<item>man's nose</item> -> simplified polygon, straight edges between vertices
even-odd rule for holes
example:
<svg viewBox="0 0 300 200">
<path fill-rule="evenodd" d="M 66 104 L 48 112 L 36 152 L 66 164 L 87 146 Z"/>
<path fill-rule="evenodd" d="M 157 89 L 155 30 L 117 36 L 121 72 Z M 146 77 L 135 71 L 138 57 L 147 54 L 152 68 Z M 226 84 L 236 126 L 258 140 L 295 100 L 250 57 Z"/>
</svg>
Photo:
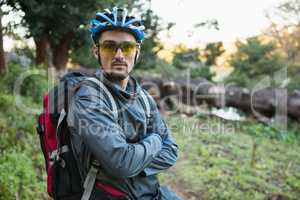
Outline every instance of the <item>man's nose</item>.
<svg viewBox="0 0 300 200">
<path fill-rule="evenodd" d="M 122 58 L 124 58 L 124 55 L 121 49 L 122 48 L 118 48 L 116 52 L 115 57 Z"/>
</svg>

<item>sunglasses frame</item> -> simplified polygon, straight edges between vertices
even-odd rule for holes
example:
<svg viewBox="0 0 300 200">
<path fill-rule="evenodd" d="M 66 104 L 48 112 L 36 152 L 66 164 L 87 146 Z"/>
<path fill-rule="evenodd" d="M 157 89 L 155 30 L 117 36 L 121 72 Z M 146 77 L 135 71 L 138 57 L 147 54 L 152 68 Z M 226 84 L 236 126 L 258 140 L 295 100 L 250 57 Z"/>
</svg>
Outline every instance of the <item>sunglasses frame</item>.
<svg viewBox="0 0 300 200">
<path fill-rule="evenodd" d="M 119 49 L 121 49 L 122 53 L 126 56 L 130 55 L 132 53 L 125 53 L 127 52 L 122 49 L 122 44 L 127 43 L 135 43 L 135 45 L 137 49 L 140 48 L 140 43 L 131 41 L 127 41 L 119 42 L 119 43 L 112 40 L 106 40 L 102 42 L 100 42 L 96 45 L 99 49 L 99 51 L 101 50 L 101 46 L 103 46 L 103 43 L 106 42 L 110 42 L 114 43 L 114 44 L 116 47 L 114 51 L 111 51 L 111 54 L 115 54 L 118 50 Z"/>
</svg>

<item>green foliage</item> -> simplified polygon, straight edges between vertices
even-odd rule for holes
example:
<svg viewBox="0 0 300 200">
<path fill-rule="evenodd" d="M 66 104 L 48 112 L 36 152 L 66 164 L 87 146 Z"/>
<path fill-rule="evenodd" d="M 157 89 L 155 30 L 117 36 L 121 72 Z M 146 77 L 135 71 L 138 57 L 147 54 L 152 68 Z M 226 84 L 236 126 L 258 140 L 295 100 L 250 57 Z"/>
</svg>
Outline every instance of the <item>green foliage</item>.
<svg viewBox="0 0 300 200">
<path fill-rule="evenodd" d="M 84 34 L 84 36 L 79 38 L 74 39 L 79 41 L 81 40 L 85 40 L 85 42 L 72 43 L 72 50 L 70 56 L 71 59 L 73 63 L 79 64 L 81 66 L 85 68 L 98 68 L 99 66 L 98 60 L 95 57 L 92 51 L 92 42 L 88 34 Z"/>
<path fill-rule="evenodd" d="M 205 63 L 205 65 L 209 66 L 214 65 L 216 65 L 216 61 L 218 57 L 222 55 L 225 51 L 224 47 L 222 42 L 217 42 L 215 43 L 208 43 L 205 48 L 204 51 L 204 56 L 206 60 Z"/>
<path fill-rule="evenodd" d="M 200 78 L 204 78 L 208 80 L 212 79 L 213 74 L 211 74 L 209 66 L 206 65 L 201 61 L 200 56 L 200 50 L 197 48 L 188 48 L 183 45 L 178 45 L 174 50 L 173 55 L 174 53 L 174 57 L 172 61 L 173 66 L 178 69 L 181 74 L 183 70 L 190 70 L 190 74 L 192 79 Z"/>
<path fill-rule="evenodd" d="M 243 71 L 237 70 L 234 71 L 234 72 L 229 75 L 229 76 L 225 78 L 225 82 L 229 84 L 232 84 L 237 85 L 241 87 L 248 87 L 252 84 L 252 80 L 248 77 L 246 73 L 243 73 Z"/>
<path fill-rule="evenodd" d="M 133 70 L 133 74 L 140 77 L 146 76 L 150 74 L 152 75 L 150 76 L 160 77 L 163 79 L 175 79 L 178 75 L 181 72 L 171 64 L 162 59 L 157 59 L 156 64 L 157 65 L 153 68 L 149 68 L 145 69 L 138 68 Z"/>
<path fill-rule="evenodd" d="M 28 45 L 24 45 L 23 47 L 14 48 L 13 51 L 14 52 L 18 55 L 24 56 L 32 61 L 35 59 L 35 54 L 34 49 L 30 48 Z M 23 40 L 23 39 L 24 38 L 20 39 Z"/>
<path fill-rule="evenodd" d="M 195 68 L 203 65 L 200 59 L 200 54 L 199 49 L 195 48 L 196 49 L 191 49 L 186 47 L 183 45 L 178 45 L 175 49 L 173 53 L 174 53 L 173 64 L 176 68 L 181 69 L 188 69 Z"/>
<path fill-rule="evenodd" d="M 284 67 L 284 59 L 280 55 L 275 52 L 275 44 L 271 43 L 263 44 L 257 37 L 248 38 L 245 42 L 238 41 L 236 44 L 238 51 L 233 56 L 230 63 L 235 69 L 233 73 L 228 77 L 227 82 L 231 82 L 236 81 L 244 86 L 248 86 L 257 81 L 264 76 L 272 76 L 272 74 Z"/>
<path fill-rule="evenodd" d="M 1 111 L 0 116 L 1 122 L 0 129 L 5 142 L 0 143 L 0 151 L 11 147 L 18 146 L 25 149 L 28 144 L 28 140 L 31 145 L 30 136 L 31 135 L 35 134 L 35 128 L 34 126 L 35 118 L 26 112 L 16 105 L 15 99 L 12 95 L 0 94 L 0 105 Z M 30 98 L 22 98 L 25 104 L 31 107 L 37 108 L 39 106 L 32 102 Z"/>
<path fill-rule="evenodd" d="M 200 78 L 198 77 L 203 78 L 204 78 L 208 80 L 211 80 L 213 75 L 210 71 L 210 68 L 207 66 L 199 66 L 201 67 L 192 68 L 190 74 L 191 74 L 191 78 L 193 79 Z"/>
<path fill-rule="evenodd" d="M 35 170 L 34 171 L 35 164 L 33 163 L 32 156 L 26 152 L 19 151 L 15 149 L 9 149 L 11 150 L 1 152 L 0 163 L 0 200 L 15 199 L 17 195 L 21 199 L 26 199 L 28 200 L 33 199 L 37 199 L 37 197 L 42 197 L 45 190 L 45 185 L 39 180 Z"/>
<path fill-rule="evenodd" d="M 142 76 L 151 74 L 152 76 L 156 76 L 161 77 L 165 79 L 175 79 L 179 77 L 183 78 L 188 76 L 189 73 L 192 79 L 203 78 L 204 78 L 208 80 L 211 80 L 213 74 L 211 74 L 210 69 L 208 66 L 202 66 L 204 65 L 196 66 L 192 67 L 185 70 L 174 66 L 172 63 L 169 63 L 162 59 L 157 59 L 155 68 L 144 69 L 138 68 L 133 71 L 133 73 L 137 76 L 143 77 Z"/>
<path fill-rule="evenodd" d="M 255 137 L 263 137 L 272 139 L 276 139 L 285 141 L 290 142 L 294 142 L 298 140 L 299 138 L 297 131 L 298 127 L 297 126 L 293 128 L 291 126 L 295 123 L 290 122 L 290 128 L 289 126 L 288 130 L 278 130 L 274 127 L 268 126 L 261 123 L 258 123 L 254 121 L 243 122 L 241 129 L 243 132 L 251 135 Z"/>
<path fill-rule="evenodd" d="M 19 198 L 20 199 L 28 200 L 35 199 L 44 199 L 46 195 L 45 180 L 41 170 L 44 170 L 44 163 L 39 144 L 39 139 L 35 131 L 35 119 L 33 115 L 26 112 L 16 105 L 15 97 L 11 94 L 4 94 L 2 90 L 0 93 L 0 131 L 1 135 L 0 152 L 0 199 L 2 200 Z M 33 103 L 31 98 L 23 97 L 22 102 L 31 107 L 41 107 Z"/>
<path fill-rule="evenodd" d="M 160 24 L 160 18 L 150 9 L 145 10 L 147 11 L 143 11 L 142 18 L 145 28 L 145 38 L 141 47 L 141 52 L 139 57 L 139 61 L 136 66 L 137 69 L 148 69 L 155 68 L 158 60 L 157 59 L 157 53 L 162 49 L 162 45 L 159 43 L 158 36 L 159 32 L 163 29 L 161 25 Z"/>
<path fill-rule="evenodd" d="M 80 25 L 85 23 L 93 16 L 96 9 L 99 8 L 103 9 L 110 6 L 114 3 L 120 2 L 118 1 L 109 1 L 101 2 L 94 0 L 88 0 L 83 4 L 80 0 L 64 2 L 66 1 L 54 0 L 39 1 L 37 0 L 7 0 L 7 4 L 13 7 L 17 10 L 21 10 L 24 14 L 22 25 L 28 28 L 30 36 L 37 38 L 45 34 L 51 35 L 51 40 L 53 40 L 54 44 L 59 42 L 67 34 L 71 32 L 75 34 L 80 29 Z"/>
<path fill-rule="evenodd" d="M 0 80 L 0 84 L 1 92 L 4 93 L 12 93 L 14 88 L 14 86 L 18 76 L 25 71 L 19 66 L 21 65 L 15 64 L 10 64 L 8 67 L 8 73 L 5 74 Z"/>
<path fill-rule="evenodd" d="M 30 97 L 36 102 L 41 102 L 43 96 L 47 91 L 48 87 L 48 83 L 46 75 L 46 71 L 43 70 L 36 67 L 31 67 L 26 69 L 21 67 L 17 64 L 11 64 L 8 66 L 9 72 L 10 73 L 6 73 L 4 77 L 0 80 L 0 87 L 2 91 L 3 92 L 13 94 L 14 90 L 18 85 L 18 80 L 21 80 L 23 76 L 24 77 L 23 81 L 21 85 L 20 92 L 21 95 Z"/>
<path fill-rule="evenodd" d="M 63 68 L 69 57 L 69 50 L 71 49 L 71 45 L 78 46 L 84 46 L 82 52 L 84 53 L 87 45 L 86 40 L 81 38 L 89 38 L 87 29 L 89 21 L 94 17 L 97 10 L 101 10 L 112 7 L 116 5 L 123 5 L 129 2 L 122 0 L 111 0 L 107 1 L 87 0 L 83 3 L 79 0 L 68 1 L 54 0 L 46 0 L 42 1 L 36 0 L 7 0 L 6 4 L 14 8 L 14 10 L 22 13 L 22 19 L 19 25 L 26 28 L 27 37 L 33 37 L 37 48 L 37 57 L 36 61 L 39 63 L 47 63 L 45 53 L 50 50 L 52 54 L 52 62 L 56 68 Z M 47 49 L 47 45 L 49 45 L 50 49 Z"/>
<path fill-rule="evenodd" d="M 290 80 L 290 81 L 287 86 L 288 90 L 292 91 L 295 90 L 299 90 L 300 80 L 300 64 L 291 64 L 288 67 L 288 69 L 287 73 L 288 77 Z"/>
<path fill-rule="evenodd" d="M 156 66 L 152 71 L 156 74 L 166 79 L 173 78 L 174 78 L 178 75 L 179 71 L 172 65 L 168 63 L 165 60 L 159 59 L 158 58 Z"/>
<path fill-rule="evenodd" d="M 299 143 L 299 138 L 292 141 L 283 140 L 275 135 L 280 133 L 267 126 L 253 121 L 244 123 L 224 121 L 214 117 L 209 117 L 201 115 L 201 119 L 195 117 L 182 119 L 181 117 L 173 116 L 165 117 L 167 122 L 173 133 L 179 146 L 179 159 L 176 165 L 170 169 L 167 173 L 160 176 L 161 180 L 165 183 L 173 185 L 189 198 L 185 199 L 200 199 L 213 200 L 217 199 L 228 200 L 241 200 L 239 199 L 254 200 L 267 199 L 277 194 L 282 196 L 286 199 L 297 200 L 300 195 L 299 185 L 300 181 L 299 172 L 300 168 Z M 254 140 L 257 142 L 256 154 L 254 167 L 251 166 L 252 152 Z"/>
<path fill-rule="evenodd" d="M 21 89 L 21 94 L 25 96 L 29 96 L 32 97 L 33 101 L 37 103 L 41 102 L 43 98 L 43 97 L 47 91 L 47 89 L 48 83 L 46 78 L 40 75 L 32 75 L 25 79 Z"/>
</svg>

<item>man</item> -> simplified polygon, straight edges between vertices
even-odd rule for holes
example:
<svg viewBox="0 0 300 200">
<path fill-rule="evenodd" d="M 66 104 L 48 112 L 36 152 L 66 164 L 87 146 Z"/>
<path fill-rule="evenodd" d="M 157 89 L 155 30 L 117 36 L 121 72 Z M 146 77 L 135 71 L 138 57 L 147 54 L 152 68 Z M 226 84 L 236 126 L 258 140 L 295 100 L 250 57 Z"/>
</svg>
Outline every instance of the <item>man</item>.
<svg viewBox="0 0 300 200">
<path fill-rule="evenodd" d="M 166 188 L 160 186 L 156 175 L 175 164 L 177 157 L 177 146 L 160 114 L 154 101 L 146 91 L 142 89 L 135 79 L 130 75 L 138 58 L 140 51 L 140 46 L 144 37 L 143 27 L 140 20 L 132 16 L 127 16 L 127 9 L 118 9 L 114 7 L 111 13 L 108 9 L 102 13 L 97 13 L 95 18 L 91 22 L 91 31 L 94 44 L 94 53 L 99 62 L 101 68 L 96 74 L 96 78 L 102 82 L 110 92 L 111 96 L 101 88 L 97 88 L 92 84 L 83 84 L 72 99 L 67 120 L 72 134 L 71 138 L 75 153 L 78 157 L 78 162 L 82 177 L 90 176 L 91 163 L 95 163 L 98 169 L 95 183 L 91 182 L 93 186 L 92 192 L 88 195 L 88 199 L 131 199 L 135 200 L 178 199 L 175 194 Z M 147 116 L 145 112 L 146 108 L 145 95 L 150 106 L 151 116 Z M 115 102 L 118 110 L 117 117 L 114 112 L 111 97 Z"/>
</svg>

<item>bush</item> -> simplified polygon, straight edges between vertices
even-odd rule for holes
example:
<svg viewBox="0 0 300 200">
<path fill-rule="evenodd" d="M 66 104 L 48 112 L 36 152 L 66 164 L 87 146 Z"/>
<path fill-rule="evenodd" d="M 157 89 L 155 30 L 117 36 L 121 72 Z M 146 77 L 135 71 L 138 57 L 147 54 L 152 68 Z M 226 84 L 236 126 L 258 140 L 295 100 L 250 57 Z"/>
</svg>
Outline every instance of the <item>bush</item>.
<svg viewBox="0 0 300 200">
<path fill-rule="evenodd" d="M 1 153 L 0 162 L 0 200 L 16 199 L 16 196 L 19 196 L 19 199 L 29 200 L 34 199 L 41 199 L 45 190 L 45 184 L 41 181 L 37 175 L 31 155 L 26 152 L 20 151 L 16 149 L 10 149 Z"/>
<path fill-rule="evenodd" d="M 1 92 L 4 93 L 12 93 L 14 88 L 14 85 L 16 81 L 18 76 L 24 71 L 18 64 L 9 64 L 8 67 L 9 72 L 5 74 L 5 76 L 0 79 L 0 84 Z"/>
<path fill-rule="evenodd" d="M 229 76 L 227 82 L 236 82 L 240 86 L 249 86 L 254 85 L 258 82 L 264 77 L 269 76 L 267 77 L 273 78 L 275 72 L 279 71 L 286 62 L 286 61 L 281 55 L 276 52 L 276 45 L 273 43 L 265 43 L 261 41 L 258 37 L 252 37 L 243 42 L 240 41 L 236 42 L 237 52 L 231 56 L 230 65 L 235 68 L 234 72 Z"/>
<path fill-rule="evenodd" d="M 254 121 L 249 121 L 241 123 L 241 129 L 242 131 L 251 135 L 257 138 L 262 137 L 279 140 L 285 141 L 291 143 L 297 142 L 299 138 L 299 136 L 297 133 L 298 128 L 297 122 L 295 122 L 289 121 L 288 125 L 287 130 L 277 130 L 276 128 Z"/>
<path fill-rule="evenodd" d="M 299 64 L 296 64 L 288 66 L 288 76 L 290 79 L 290 81 L 287 87 L 289 91 L 292 91 L 297 89 L 298 90 L 299 90 L 300 80 L 300 66 Z"/>
<path fill-rule="evenodd" d="M 156 76 L 161 77 L 166 79 L 170 79 L 175 78 L 179 73 L 180 75 L 180 71 L 171 64 L 162 59 L 157 59 L 156 62 L 155 67 L 151 68 L 148 67 L 147 69 L 135 69 L 133 70 L 133 74 L 140 77 L 145 76 L 150 74 L 150 76 Z"/>
<path fill-rule="evenodd" d="M 0 88 L 2 92 L 2 93 L 13 94 L 15 88 L 18 80 L 19 79 L 23 76 L 27 74 L 29 74 L 24 80 L 21 85 L 20 91 L 22 96 L 27 96 L 32 98 L 34 102 L 38 102 L 37 103 L 42 101 L 42 96 L 46 93 L 48 84 L 47 77 L 41 75 L 40 73 L 43 72 L 41 68 L 33 67 L 28 68 L 30 69 L 25 69 L 16 64 L 10 64 L 8 67 L 9 71 L 0 81 Z"/>
<path fill-rule="evenodd" d="M 16 66 L 14 66 L 12 71 L 17 73 L 8 74 L 5 78 L 1 80 L 1 87 L 6 87 L 6 91 L 0 90 L 0 131 L 1 135 L 0 152 L 0 200 L 7 200 L 19 198 L 24 200 L 39 199 L 46 199 L 45 197 L 46 193 L 44 173 L 44 162 L 39 144 L 39 138 L 35 130 L 35 117 L 31 114 L 26 113 L 18 107 L 15 102 L 15 97 L 11 93 L 12 93 L 9 89 L 20 72 Z M 41 104 L 36 104 L 32 101 L 32 97 L 22 97 L 22 100 L 26 107 L 41 107 Z"/>
<path fill-rule="evenodd" d="M 44 96 L 47 91 L 48 83 L 46 78 L 39 75 L 33 75 L 29 77 L 24 81 L 24 82 L 21 89 L 21 94 L 32 98 L 34 102 L 38 103 L 42 101 L 42 97 Z"/>
<path fill-rule="evenodd" d="M 212 75 L 213 75 L 210 71 L 210 67 L 208 66 L 201 66 L 191 69 L 191 73 L 190 71 L 191 77 L 192 79 L 199 78 L 204 78 L 208 80 L 211 80 L 212 79 Z"/>
</svg>

